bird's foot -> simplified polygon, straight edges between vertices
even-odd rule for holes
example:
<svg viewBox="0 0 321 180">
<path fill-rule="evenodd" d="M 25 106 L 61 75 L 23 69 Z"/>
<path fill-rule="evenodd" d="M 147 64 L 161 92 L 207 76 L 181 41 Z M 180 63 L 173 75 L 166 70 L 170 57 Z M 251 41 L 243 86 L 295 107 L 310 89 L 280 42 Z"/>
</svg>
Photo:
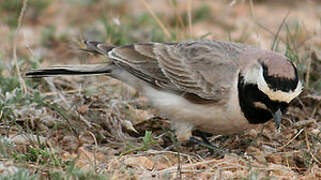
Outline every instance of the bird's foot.
<svg viewBox="0 0 321 180">
<path fill-rule="evenodd" d="M 241 151 L 235 150 L 226 149 L 220 148 L 213 144 L 209 142 L 207 138 L 203 136 L 201 136 L 202 140 L 199 140 L 199 139 L 192 136 L 193 137 L 190 137 L 189 141 L 194 144 L 197 144 L 204 147 L 208 148 L 210 152 L 214 155 L 218 156 L 219 157 L 224 157 L 225 154 L 234 153 L 238 155 L 241 155 L 242 153 Z"/>
</svg>

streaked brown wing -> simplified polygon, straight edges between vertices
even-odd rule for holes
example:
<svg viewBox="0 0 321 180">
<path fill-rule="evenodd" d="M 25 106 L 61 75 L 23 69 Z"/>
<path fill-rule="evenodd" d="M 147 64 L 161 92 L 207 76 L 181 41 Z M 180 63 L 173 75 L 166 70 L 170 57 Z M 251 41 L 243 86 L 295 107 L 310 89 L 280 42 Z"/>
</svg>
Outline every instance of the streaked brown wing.
<svg viewBox="0 0 321 180">
<path fill-rule="evenodd" d="M 123 67 L 128 71 L 138 77 L 153 84 L 165 89 L 177 91 L 179 93 L 192 93 L 207 100 L 218 100 L 224 97 L 224 96 L 233 83 L 232 80 L 234 77 L 237 69 L 237 63 L 227 55 L 232 52 L 237 53 L 238 47 L 230 47 L 215 41 L 186 41 L 186 42 L 171 44 L 152 43 L 144 44 L 137 44 L 115 48 L 108 55 L 118 64 Z"/>
<path fill-rule="evenodd" d="M 119 65 L 127 71 L 139 78 L 161 88 L 177 91 L 180 90 L 173 84 L 171 82 L 162 71 L 158 64 L 157 57 L 153 52 L 154 44 L 152 43 L 147 43 L 145 44 L 136 44 L 125 46 L 115 48 L 108 54 L 110 58 L 114 59 L 114 62 Z"/>
<path fill-rule="evenodd" d="M 190 42 L 187 42 L 175 45 L 174 47 L 165 45 L 157 45 L 154 49 L 155 54 L 158 56 L 158 61 L 163 71 L 173 84 L 179 87 L 181 90 L 196 94 L 201 97 L 207 99 L 217 99 L 223 98 L 226 93 L 233 84 L 233 80 L 236 74 L 237 62 L 233 60 L 228 56 L 227 47 L 223 46 L 226 44 L 219 44 L 218 42 L 208 41 L 194 41 Z"/>
</svg>

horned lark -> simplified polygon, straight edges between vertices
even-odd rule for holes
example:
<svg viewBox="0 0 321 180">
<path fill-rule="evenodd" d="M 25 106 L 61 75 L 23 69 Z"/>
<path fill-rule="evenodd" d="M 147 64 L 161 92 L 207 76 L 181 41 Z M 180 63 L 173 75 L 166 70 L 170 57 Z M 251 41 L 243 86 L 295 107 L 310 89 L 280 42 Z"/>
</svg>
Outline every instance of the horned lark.
<svg viewBox="0 0 321 180">
<path fill-rule="evenodd" d="M 279 128 L 282 114 L 286 112 L 289 103 L 300 94 L 303 88 L 295 66 L 287 57 L 277 53 L 260 49 L 242 44 L 212 40 L 191 40 L 175 43 L 144 43 L 115 47 L 100 42 L 84 41 L 87 51 L 98 53 L 106 56 L 111 59 L 110 63 L 56 66 L 43 69 L 34 70 L 26 73 L 26 77 L 37 77 L 67 75 L 86 75 L 103 74 L 120 80 L 134 87 L 148 97 L 151 103 L 171 120 L 171 127 L 175 130 L 178 140 L 182 142 L 188 141 L 192 135 L 192 130 L 199 130 L 205 132 L 221 134 L 231 134 L 240 132 L 266 122 L 274 118 L 276 127 Z"/>
</svg>

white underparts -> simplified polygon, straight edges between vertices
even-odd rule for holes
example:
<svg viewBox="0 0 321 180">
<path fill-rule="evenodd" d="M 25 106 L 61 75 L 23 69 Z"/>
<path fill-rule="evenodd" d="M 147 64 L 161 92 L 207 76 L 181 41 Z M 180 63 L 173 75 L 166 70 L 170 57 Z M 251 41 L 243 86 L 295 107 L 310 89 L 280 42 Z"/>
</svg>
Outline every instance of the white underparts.
<svg viewBox="0 0 321 180">
<path fill-rule="evenodd" d="M 231 93 L 230 99 L 226 99 L 225 104 L 195 104 L 176 94 L 156 89 L 152 87 L 148 86 L 143 86 L 144 93 L 150 100 L 154 106 L 158 108 L 163 115 L 165 115 L 173 121 L 172 128 L 176 130 L 176 135 L 181 139 L 186 140 L 190 133 L 189 133 L 192 129 L 196 128 L 202 131 L 213 133 L 222 134 L 231 134 L 241 132 L 245 129 L 247 129 L 249 124 L 242 113 L 239 106 L 238 101 L 237 93 Z M 232 91 L 235 92 L 236 88 L 235 86 Z"/>
</svg>

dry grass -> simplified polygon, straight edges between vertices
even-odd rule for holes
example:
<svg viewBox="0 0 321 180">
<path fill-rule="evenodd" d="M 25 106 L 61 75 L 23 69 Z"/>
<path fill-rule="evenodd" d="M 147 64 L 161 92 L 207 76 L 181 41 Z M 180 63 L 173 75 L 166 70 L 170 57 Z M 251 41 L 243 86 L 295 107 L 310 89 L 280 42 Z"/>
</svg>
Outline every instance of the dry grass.
<svg viewBox="0 0 321 180">
<path fill-rule="evenodd" d="M 93 0 L 55 1 L 29 0 L 29 5 L 25 12 L 23 24 L 20 12 L 22 4 L 5 1 L 0 3 L 0 41 L 0 45 L 0 172 L 2 179 L 148 179 L 173 179 L 178 178 L 191 179 L 321 179 L 321 80 L 320 76 L 321 64 L 321 11 L 321 4 L 313 1 L 284 1 L 269 3 L 262 1 L 228 1 L 224 2 L 206 1 L 111 1 Z M 89 56 L 74 50 L 72 42 L 81 38 L 104 41 L 118 45 L 145 41 L 174 41 L 190 38 L 205 38 L 237 41 L 267 49 L 274 49 L 290 57 L 297 65 L 306 87 L 304 93 L 293 102 L 282 122 L 281 131 L 276 133 L 273 122 L 265 124 L 264 129 L 252 130 L 243 134 L 228 136 L 213 135 L 210 141 L 220 147 L 245 152 L 241 154 L 231 153 L 221 157 L 211 154 L 206 148 L 195 145 L 190 147 L 178 147 L 169 128 L 169 120 L 160 117 L 156 112 L 139 93 L 116 80 L 106 77 L 69 77 L 38 79 L 24 79 L 25 85 L 19 81 L 19 71 L 14 68 L 20 66 L 21 71 L 52 64 L 88 63 L 106 61 L 102 58 Z M 9 17 L 17 17 L 17 23 Z M 12 63 L 12 59 L 16 59 L 18 63 Z M 24 85 L 28 93 L 24 94 Z M 286 20 L 282 23 L 284 16 Z"/>
</svg>

